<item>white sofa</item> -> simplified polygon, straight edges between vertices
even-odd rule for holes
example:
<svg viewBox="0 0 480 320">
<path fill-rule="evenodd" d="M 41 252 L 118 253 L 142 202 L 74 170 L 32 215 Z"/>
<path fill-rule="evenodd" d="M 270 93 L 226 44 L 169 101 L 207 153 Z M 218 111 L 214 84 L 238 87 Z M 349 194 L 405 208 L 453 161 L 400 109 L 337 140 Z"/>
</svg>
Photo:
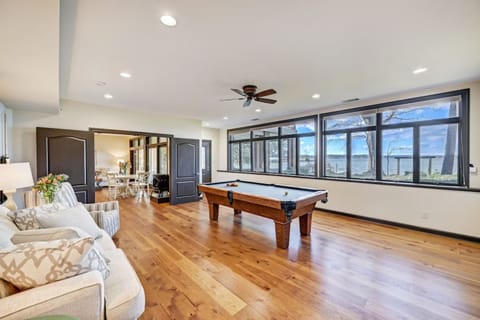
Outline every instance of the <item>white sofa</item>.
<svg viewBox="0 0 480 320">
<path fill-rule="evenodd" d="M 99 227 L 106 231 L 112 238 L 119 229 L 120 227 L 120 217 L 118 201 L 114 200 L 112 201 L 98 202 L 94 203 L 82 204 L 88 211 Z M 67 207 L 72 207 L 80 203 L 78 201 L 72 186 L 69 182 L 63 182 L 55 197 L 55 202 L 61 203 Z M 39 193 L 33 190 L 24 193 L 24 197 L 25 207 L 28 208 L 41 205 L 41 201 Z"/>
<path fill-rule="evenodd" d="M 110 275 L 105 281 L 99 271 L 92 271 L 69 278 L 20 292 L 0 299 L 0 319 L 27 319 L 32 317 L 50 315 L 68 315 L 84 320 L 103 319 L 113 320 L 120 319 L 136 319 L 144 312 L 145 304 L 145 297 L 143 288 L 133 268 L 122 250 L 117 248 L 108 234 L 102 229 L 102 237 L 95 241 L 103 249 L 105 256 L 109 259 Z M 12 245 L 10 238 L 19 230 L 5 212 L 0 212 L 0 248 Z"/>
</svg>

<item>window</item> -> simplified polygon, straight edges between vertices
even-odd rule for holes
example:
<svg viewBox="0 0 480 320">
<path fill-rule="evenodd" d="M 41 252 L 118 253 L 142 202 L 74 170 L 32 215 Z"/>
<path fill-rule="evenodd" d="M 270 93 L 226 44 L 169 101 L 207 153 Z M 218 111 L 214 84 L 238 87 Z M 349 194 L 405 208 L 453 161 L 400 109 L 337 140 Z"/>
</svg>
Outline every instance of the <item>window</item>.
<svg viewBox="0 0 480 320">
<path fill-rule="evenodd" d="M 353 111 L 342 111 L 321 115 L 322 127 L 322 177 L 339 177 L 348 179 L 377 180 L 381 181 L 464 186 L 468 186 L 468 136 L 467 132 L 468 116 L 468 89 L 458 91 L 359 108 Z"/>
<path fill-rule="evenodd" d="M 316 136 L 317 116 L 309 117 L 244 129 L 239 129 L 228 131 L 229 151 L 229 169 L 233 171 L 243 171 L 261 173 L 292 175 L 313 176 L 317 176 L 317 141 Z"/>
</svg>

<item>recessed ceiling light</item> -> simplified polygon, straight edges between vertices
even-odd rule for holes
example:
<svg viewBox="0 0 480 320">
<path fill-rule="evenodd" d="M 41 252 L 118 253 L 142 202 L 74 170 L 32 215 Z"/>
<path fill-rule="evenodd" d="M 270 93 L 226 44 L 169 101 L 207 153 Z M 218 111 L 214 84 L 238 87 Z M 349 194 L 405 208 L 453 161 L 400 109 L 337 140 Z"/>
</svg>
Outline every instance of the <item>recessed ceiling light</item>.
<svg viewBox="0 0 480 320">
<path fill-rule="evenodd" d="M 254 110 L 256 111 L 254 112 L 261 112 L 263 110 L 259 108 Z"/>
<path fill-rule="evenodd" d="M 312 95 L 312 98 L 314 99 L 318 99 L 322 96 L 320 94 L 316 93 Z"/>
<path fill-rule="evenodd" d="M 132 75 L 129 73 L 125 72 L 121 72 L 120 75 L 121 77 L 126 78 L 131 78 Z"/>
<path fill-rule="evenodd" d="M 428 69 L 424 67 L 420 67 L 414 70 L 413 71 L 412 73 L 415 74 L 419 74 L 427 71 Z"/>
<path fill-rule="evenodd" d="M 96 84 L 98 86 L 105 86 L 106 84 L 106 82 L 104 81 L 97 81 Z"/>
<path fill-rule="evenodd" d="M 223 117 L 224 120 L 228 120 L 229 118 L 226 116 Z"/>
<path fill-rule="evenodd" d="M 167 15 L 163 15 L 165 16 L 161 16 L 160 19 L 163 24 L 167 26 L 172 27 L 176 25 L 176 19 L 174 17 Z"/>
<path fill-rule="evenodd" d="M 112 99 L 113 97 L 113 95 L 109 94 L 104 94 L 104 98 L 107 99 Z"/>
</svg>

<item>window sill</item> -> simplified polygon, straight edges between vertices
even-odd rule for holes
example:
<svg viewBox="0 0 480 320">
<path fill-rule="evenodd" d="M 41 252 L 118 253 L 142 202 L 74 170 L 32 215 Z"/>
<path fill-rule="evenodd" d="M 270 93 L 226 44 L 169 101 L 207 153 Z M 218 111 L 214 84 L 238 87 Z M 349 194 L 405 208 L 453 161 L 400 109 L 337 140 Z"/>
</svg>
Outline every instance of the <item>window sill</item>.
<svg viewBox="0 0 480 320">
<path fill-rule="evenodd" d="M 459 186 L 438 185 L 424 184 L 416 184 L 404 182 L 397 182 L 383 181 L 371 180 L 349 179 L 333 177 L 322 177 L 310 176 L 292 175 L 278 174 L 255 172 L 237 171 L 221 170 L 217 170 L 217 172 L 223 173 L 244 174 L 285 177 L 294 178 L 306 179 L 323 180 L 339 182 L 353 183 L 372 184 L 399 187 L 424 188 L 430 189 L 445 190 L 453 191 L 476 192 L 480 192 L 480 188 L 471 188 Z"/>
</svg>

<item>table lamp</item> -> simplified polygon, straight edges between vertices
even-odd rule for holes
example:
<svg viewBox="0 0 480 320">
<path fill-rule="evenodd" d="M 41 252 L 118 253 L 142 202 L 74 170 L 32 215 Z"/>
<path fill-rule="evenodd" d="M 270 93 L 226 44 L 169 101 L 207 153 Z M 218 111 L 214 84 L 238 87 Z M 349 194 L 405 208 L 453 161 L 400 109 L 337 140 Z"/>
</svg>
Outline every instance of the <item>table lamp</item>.
<svg viewBox="0 0 480 320">
<path fill-rule="evenodd" d="M 5 207 L 13 211 L 17 209 L 17 205 L 15 203 L 13 199 L 13 195 L 16 191 L 16 189 L 22 188 L 29 187 L 33 186 L 33 182 L 31 170 L 30 165 L 27 161 L 22 163 L 16 163 L 0 164 L 0 189 L 5 193 L 8 198 L 5 204 Z"/>
</svg>

